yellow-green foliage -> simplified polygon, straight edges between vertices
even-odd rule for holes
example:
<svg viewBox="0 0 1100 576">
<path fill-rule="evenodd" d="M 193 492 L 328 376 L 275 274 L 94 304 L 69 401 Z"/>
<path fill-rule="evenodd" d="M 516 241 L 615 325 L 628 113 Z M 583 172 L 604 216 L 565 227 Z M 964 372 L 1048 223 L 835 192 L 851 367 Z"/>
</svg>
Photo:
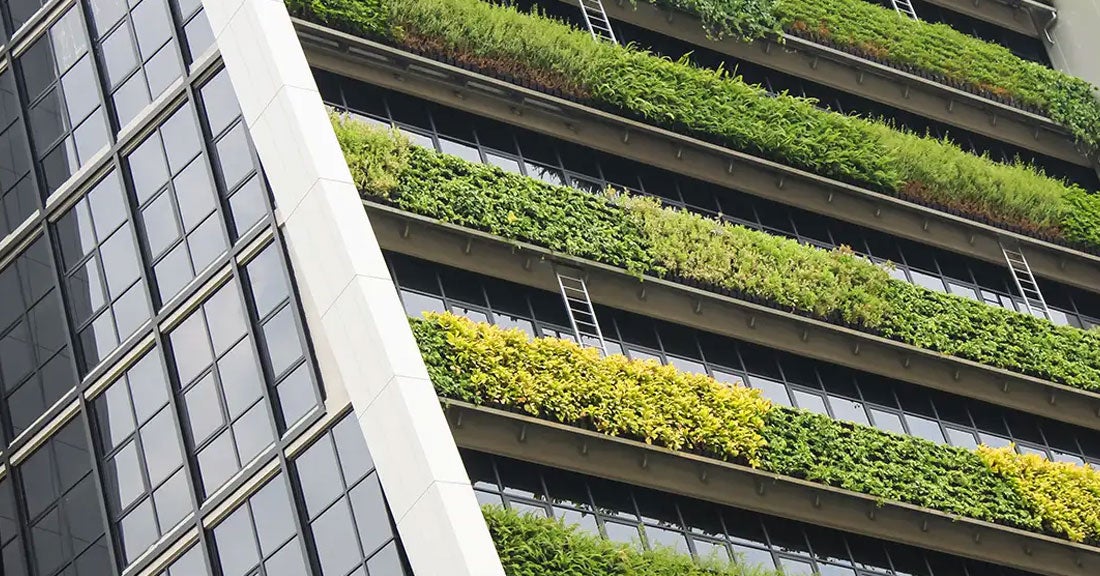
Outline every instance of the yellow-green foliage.
<svg viewBox="0 0 1100 576">
<path fill-rule="evenodd" d="M 756 463 L 764 441 L 761 433 L 770 404 L 757 390 L 721 384 L 707 376 L 683 372 L 651 360 L 631 360 L 619 354 L 602 359 L 597 350 L 554 338 L 529 339 L 520 329 L 506 330 L 447 314 L 431 314 L 413 326 L 433 382 L 441 395 L 473 402 L 503 406 L 550 420 L 587 427 L 609 435 L 636 439 L 677 450 L 700 452 Z"/>
<path fill-rule="evenodd" d="M 1032 232 L 1057 230 L 1074 210 L 1066 196 L 1081 190 L 1075 186 L 1046 176 L 1042 169 L 1029 164 L 995 162 L 985 154 L 977 155 L 967 153 L 949 140 L 923 137 L 879 123 L 871 123 L 877 128 L 881 143 L 893 156 L 896 169 L 908 186 L 905 190 L 909 195 L 999 222 L 1011 224 Z"/>
<path fill-rule="evenodd" d="M 663 271 L 768 300 L 820 316 L 868 326 L 877 326 L 890 305 L 882 296 L 890 279 L 885 270 L 854 254 L 850 249 L 824 250 L 803 245 L 791 239 L 766 234 L 682 210 L 664 208 L 656 199 L 645 197 L 624 197 L 620 199 L 630 217 L 640 219 L 639 226 L 647 236 L 650 255 Z"/>
<path fill-rule="evenodd" d="M 743 564 L 740 559 L 736 564 L 718 555 L 695 557 L 671 548 L 659 547 L 641 552 L 633 545 L 605 540 L 596 535 L 583 532 L 558 520 L 543 518 L 493 506 L 484 506 L 483 511 L 487 526 L 496 545 L 505 573 L 510 576 L 784 576 L 782 571 Z"/>
<path fill-rule="evenodd" d="M 330 120 L 358 190 L 370 190 L 379 196 L 386 197 L 397 187 L 399 177 L 405 170 L 409 162 L 409 144 L 407 138 L 394 129 L 388 131 L 375 128 L 368 124 L 330 112 Z"/>
<path fill-rule="evenodd" d="M 979 455 L 989 468 L 1009 479 L 1029 504 L 1033 506 L 1041 519 L 1046 531 L 1064 535 L 1071 540 L 1095 542 L 1100 539 L 1100 472 L 1088 465 L 1084 466 L 1061 462 L 1053 462 L 1035 454 L 1016 454 L 1011 447 L 991 448 L 983 445 L 978 448 Z"/>
</svg>

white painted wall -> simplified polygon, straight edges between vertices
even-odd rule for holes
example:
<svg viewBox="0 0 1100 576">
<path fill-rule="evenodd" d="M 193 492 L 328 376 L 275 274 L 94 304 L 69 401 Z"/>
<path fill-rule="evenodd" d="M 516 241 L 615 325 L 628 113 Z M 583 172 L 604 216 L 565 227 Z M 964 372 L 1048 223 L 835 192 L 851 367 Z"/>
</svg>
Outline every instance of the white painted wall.
<svg viewBox="0 0 1100 576">
<path fill-rule="evenodd" d="M 453 440 L 413 338 L 393 284 L 332 129 L 304 55 L 282 0 L 204 0 L 204 5 L 275 198 L 279 222 L 285 236 L 324 379 L 332 398 L 348 394 L 366 438 L 415 576 L 503 576 L 503 571 Z"/>
<path fill-rule="evenodd" d="M 1100 33 L 1100 0 L 1063 0 L 1055 2 L 1058 12 L 1058 18 L 1050 32 L 1055 44 L 1048 46 L 1048 51 L 1053 65 L 1058 69 L 1087 80 L 1095 85 L 1100 86 Z"/>
</svg>

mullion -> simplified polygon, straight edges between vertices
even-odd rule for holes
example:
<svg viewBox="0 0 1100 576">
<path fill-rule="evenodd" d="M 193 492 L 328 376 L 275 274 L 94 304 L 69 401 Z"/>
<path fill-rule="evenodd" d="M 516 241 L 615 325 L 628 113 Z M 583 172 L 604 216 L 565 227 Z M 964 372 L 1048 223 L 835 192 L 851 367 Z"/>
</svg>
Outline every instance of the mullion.
<svg viewBox="0 0 1100 576">
<path fill-rule="evenodd" d="M 762 225 L 759 216 L 756 212 L 754 201 L 753 206 L 753 215 L 758 228 L 767 230 L 770 234 L 791 238 L 793 233 Z M 593 178 L 581 173 L 566 168 L 567 176 L 566 184 L 571 186 L 570 176 L 577 175 L 589 180 Z M 946 292 L 946 281 L 948 277 L 943 275 L 939 269 L 938 260 L 935 273 L 933 275 L 938 277 L 944 284 Z M 809 242 L 810 238 L 803 238 L 794 233 L 793 237 L 805 243 L 809 243 L 812 245 L 818 245 L 817 241 Z M 912 267 L 902 263 L 900 267 L 906 274 L 907 278 L 909 277 L 908 272 Z M 985 289 L 995 291 L 1001 291 L 993 287 L 986 287 L 975 283 L 974 287 L 981 289 Z M 429 108 L 429 118 L 432 122 L 434 127 L 434 120 L 431 120 L 432 115 L 437 107 L 435 106 Z M 790 207 L 783 205 L 788 221 L 790 220 Z M 716 214 L 708 210 L 694 210 L 698 212 L 703 212 L 714 216 Z M 1075 312 L 1054 307 L 1060 311 L 1069 314 L 1075 314 Z M 478 145 L 479 150 L 491 150 L 491 148 L 485 147 Z M 871 255 L 867 250 L 860 250 L 865 255 Z M 972 272 L 967 264 L 968 273 L 972 276 Z M 556 149 L 562 144 L 556 144 L 554 149 Z M 829 228 L 830 238 L 832 234 L 831 228 Z M 474 129 L 476 134 L 477 129 L 476 124 Z M 1009 291 L 1004 294 L 1010 294 L 1013 292 Z M 523 158 L 521 149 L 520 157 Z M 526 175 L 526 169 L 522 171 Z M 661 196 L 667 200 L 667 196 Z M 835 248 L 836 244 L 834 241 L 833 245 Z M 561 163 L 559 154 L 559 164 Z M 384 98 L 385 102 L 389 100 Z M 932 271 L 923 271 L 927 273 Z M 677 177 L 677 182 L 680 180 Z M 958 280 L 965 280 L 963 279 L 955 279 Z M 597 166 L 599 169 L 599 162 Z M 683 176 L 677 175 L 681 178 Z M 603 182 L 606 184 L 606 180 Z"/>
<path fill-rule="evenodd" d="M 198 14 L 203 12 L 204 8 L 201 2 L 198 4 L 198 8 L 190 15 L 183 15 L 177 0 L 167 0 L 167 6 L 172 24 L 171 29 L 171 41 L 175 42 L 178 48 L 178 58 L 181 65 L 181 69 L 186 71 L 193 64 L 186 55 L 191 53 L 191 48 L 189 40 L 186 36 L 185 32 L 187 25 L 196 18 Z"/>
<path fill-rule="evenodd" d="M 854 374 L 845 373 L 844 377 L 851 380 L 857 392 L 855 397 L 845 394 L 835 393 L 837 397 L 859 402 L 868 418 L 868 422 L 874 423 L 872 410 L 889 413 L 898 418 L 904 431 L 909 432 L 908 417 L 911 413 L 901 408 L 892 385 L 886 393 L 893 399 L 893 405 L 885 405 L 867 400 L 864 393 L 864 386 L 875 385 L 864 382 Z M 756 373 L 745 372 L 741 348 L 736 341 L 729 343 L 733 351 L 728 359 L 707 358 L 699 347 L 699 360 L 711 375 L 716 368 L 725 372 L 734 371 L 746 381 Z M 657 349 L 628 343 L 614 315 L 608 316 L 614 325 L 614 329 L 606 331 L 605 338 L 622 346 L 627 355 L 631 349 L 650 354 L 657 352 L 658 356 L 668 357 L 663 350 L 663 337 L 661 329 L 655 330 L 661 347 Z M 933 411 L 932 418 L 944 436 L 945 442 L 950 444 L 946 426 L 961 426 L 971 434 L 999 434 L 978 427 L 970 414 L 970 407 L 964 402 L 963 407 L 967 412 L 969 423 L 950 422 L 941 417 L 933 399 L 928 395 Z M 783 386 L 790 392 L 796 390 L 813 394 L 822 399 L 828 414 L 835 418 L 833 407 L 828 398 L 834 395 L 831 391 L 823 396 L 822 390 L 793 383 L 787 380 L 784 358 L 777 362 Z M 425 295 L 441 299 L 449 309 L 455 306 L 483 311 L 486 307 L 467 305 L 448 296 L 439 273 L 432 274 L 440 293 Z M 532 322 L 541 336 L 547 336 L 548 328 L 567 334 L 571 332 L 567 328 L 536 320 L 537 314 L 531 309 L 530 316 L 524 319 Z M 391 262 L 390 269 L 398 288 L 419 294 L 423 292 L 401 286 L 401 279 L 395 272 Z M 485 296 L 489 311 L 494 310 L 493 303 L 488 297 L 487 282 L 482 280 L 480 288 Z M 824 389 L 821 371 L 817 364 L 811 364 L 815 378 Z M 1065 453 L 1083 458 L 1087 457 L 1083 451 Z M 1049 451 L 1054 449 L 1044 438 L 1043 449 Z M 531 302 L 529 294 L 525 292 L 524 296 L 530 310 Z M 733 360 L 741 367 L 735 368 L 729 365 L 729 360 Z M 1079 432 L 1073 431 L 1075 443 Z M 1002 412 L 997 410 L 998 417 L 1003 419 Z M 700 345 L 696 336 L 696 347 Z M 801 361 L 797 357 L 791 361 Z M 1043 423 L 1038 426 L 1043 431 Z M 880 422 L 875 427 L 882 427 Z"/>
<path fill-rule="evenodd" d="M 243 307 L 245 314 L 248 333 L 253 339 L 255 351 L 257 352 L 261 376 L 264 380 L 262 400 L 266 400 L 277 439 L 286 431 L 292 423 L 287 422 L 281 403 L 277 396 L 277 386 L 298 368 L 306 359 L 308 353 L 303 344 L 302 356 L 289 366 L 281 374 L 273 374 L 273 361 L 263 329 L 264 324 L 291 306 L 291 285 L 285 277 L 288 294 L 281 302 L 272 309 L 264 319 L 259 318 L 251 282 L 251 278 L 247 275 L 247 266 L 252 260 L 239 267 L 236 272 L 244 298 Z M 279 248 L 274 244 L 269 244 L 255 254 L 259 255 L 263 250 Z M 277 254 L 282 269 L 287 267 L 282 258 L 282 254 Z M 297 331 L 298 318 L 294 315 L 294 310 L 290 310 Z M 299 331 L 299 343 L 303 342 Z"/>
<path fill-rule="evenodd" d="M 236 229 L 232 208 L 229 203 L 230 198 L 250 182 L 252 178 L 261 178 L 260 183 L 266 203 L 266 211 L 269 215 L 273 209 L 270 191 L 259 168 L 261 165 L 251 144 L 251 139 L 247 137 L 250 155 L 253 161 L 252 174 L 235 183 L 233 188 L 223 190 L 222 182 L 228 184 L 222 166 L 222 158 L 216 152 L 216 145 L 239 125 L 245 126 L 243 112 L 227 124 L 219 134 L 215 135 L 211 129 L 207 104 L 201 93 L 202 88 L 210 84 L 218 74 L 227 74 L 226 68 L 222 68 L 197 82 L 187 84 L 186 91 L 189 101 L 193 103 L 194 112 L 197 117 L 200 140 L 200 155 L 207 159 L 212 188 L 215 192 L 217 209 L 223 224 L 223 239 L 226 246 L 234 246 L 234 236 L 239 240 L 246 231 Z M 200 7 L 196 14 L 204 10 Z"/>
<path fill-rule="evenodd" d="M 121 128 L 118 117 L 113 104 L 113 96 L 107 82 L 103 51 L 98 49 L 99 43 L 92 40 L 91 25 L 95 20 L 90 5 L 84 0 L 77 0 L 76 6 L 79 6 L 83 13 L 82 18 L 89 45 L 86 55 L 91 54 L 91 64 L 95 80 L 95 85 L 99 98 L 99 105 L 102 111 L 106 116 L 108 131 L 106 144 L 111 150 L 115 149 L 118 132 Z M 129 26 L 129 7 L 127 6 L 126 13 L 123 19 Z M 117 158 L 118 154 L 113 152 L 118 167 Z M 132 39 L 136 44 L 136 39 Z"/>
<path fill-rule="evenodd" d="M 104 473 L 96 456 L 93 418 L 89 416 L 94 413 L 90 408 L 90 401 L 81 393 L 79 397 L 80 412 L 83 416 L 84 423 L 83 430 L 88 453 L 91 464 L 90 470 L 95 486 L 101 520 L 104 520 L 106 524 L 101 537 L 104 541 L 108 551 L 109 561 L 112 566 L 119 566 L 121 539 L 116 537 L 113 530 L 113 523 L 110 508 L 106 500 Z M 148 482 L 145 471 L 144 458 L 142 456 L 142 472 L 143 482 Z M 72 559 L 75 563 L 76 556 Z"/>
<path fill-rule="evenodd" d="M 199 513 L 201 502 L 198 495 L 198 485 L 199 471 L 196 451 L 194 455 L 188 447 L 189 425 L 180 398 L 175 391 L 174 381 L 175 365 L 173 356 L 168 353 L 169 347 L 164 334 L 158 327 L 154 331 L 154 346 L 152 350 L 161 355 L 161 364 L 162 376 L 167 386 L 168 403 L 163 409 L 171 410 L 176 428 L 176 440 L 183 459 L 182 468 L 186 480 L 188 496 L 191 503 L 191 510 L 176 528 L 185 531 L 192 527 L 197 527 L 201 530 L 202 523 Z M 204 542 L 200 539 L 203 555 L 208 558 L 209 554 Z"/>
</svg>

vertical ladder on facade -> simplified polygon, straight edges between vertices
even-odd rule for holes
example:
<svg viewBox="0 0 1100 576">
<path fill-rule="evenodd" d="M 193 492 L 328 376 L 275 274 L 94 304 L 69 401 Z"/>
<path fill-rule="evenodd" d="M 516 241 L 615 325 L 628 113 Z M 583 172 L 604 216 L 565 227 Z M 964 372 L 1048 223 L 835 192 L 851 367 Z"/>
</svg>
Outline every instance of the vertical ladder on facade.
<svg viewBox="0 0 1100 576">
<path fill-rule="evenodd" d="M 601 0 L 578 0 L 585 23 L 593 37 L 599 40 L 608 40 L 613 43 L 617 43 L 617 41 L 606 13 Z"/>
<path fill-rule="evenodd" d="M 1051 316 L 1045 300 L 1023 253 L 1018 247 L 1011 247 L 1000 241 L 1000 246 L 1011 273 L 1017 289 L 1022 296 L 1025 308 L 1028 313 L 1045 318 L 1049 320 Z"/>
<path fill-rule="evenodd" d="M 585 346 L 587 342 L 595 342 L 594 347 L 598 348 L 602 355 L 606 355 L 606 344 L 597 320 L 582 271 L 562 268 L 555 269 L 560 292 L 563 298 L 571 327 L 578 343 Z"/>
<path fill-rule="evenodd" d="M 893 6 L 897 12 L 914 20 L 918 20 L 918 18 L 914 8 L 912 5 L 911 0 L 890 0 Z"/>
</svg>

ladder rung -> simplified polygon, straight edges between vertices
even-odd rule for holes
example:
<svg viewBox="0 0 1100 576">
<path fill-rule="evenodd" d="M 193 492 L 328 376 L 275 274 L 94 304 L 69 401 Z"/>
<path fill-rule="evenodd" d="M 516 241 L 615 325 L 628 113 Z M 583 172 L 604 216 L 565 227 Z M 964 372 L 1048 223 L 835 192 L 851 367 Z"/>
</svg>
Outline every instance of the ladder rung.
<svg viewBox="0 0 1100 576">
<path fill-rule="evenodd" d="M 577 277 L 562 273 L 555 270 L 559 286 L 560 293 L 563 298 L 575 341 L 586 346 L 589 340 L 594 339 L 602 354 L 606 354 L 606 347 L 600 327 L 583 277 Z M 591 22 L 589 24 L 591 30 Z"/>
<path fill-rule="evenodd" d="M 1023 310 L 1037 316 L 1050 319 L 1050 313 L 1040 288 L 1032 272 L 1025 256 L 1020 249 L 1006 247 L 1002 242 L 1001 247 L 1003 255 L 1007 263 L 1016 287 L 1020 294 Z M 893 0 L 897 3 L 904 2 L 908 0 Z"/>
</svg>

